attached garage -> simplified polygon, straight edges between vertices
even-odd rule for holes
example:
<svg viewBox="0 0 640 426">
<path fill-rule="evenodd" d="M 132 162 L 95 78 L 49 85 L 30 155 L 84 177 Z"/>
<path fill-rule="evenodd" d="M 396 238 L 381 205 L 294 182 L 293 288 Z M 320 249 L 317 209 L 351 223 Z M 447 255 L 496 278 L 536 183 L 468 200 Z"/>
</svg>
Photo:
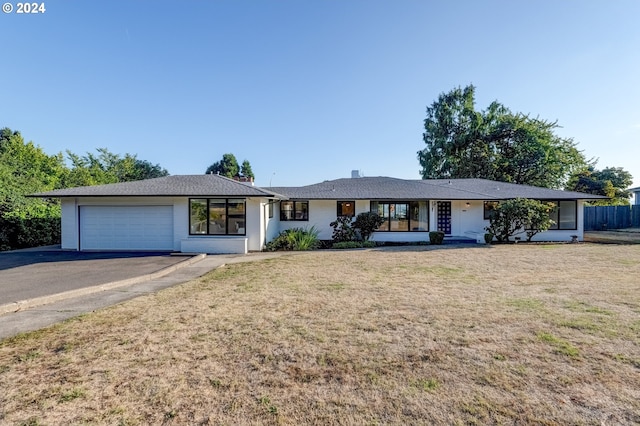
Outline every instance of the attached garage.
<svg viewBox="0 0 640 426">
<path fill-rule="evenodd" d="M 161 250 L 172 251 L 174 247 L 173 238 L 173 206 L 169 205 L 155 206 L 92 206 L 79 206 L 80 250 Z"/>
</svg>

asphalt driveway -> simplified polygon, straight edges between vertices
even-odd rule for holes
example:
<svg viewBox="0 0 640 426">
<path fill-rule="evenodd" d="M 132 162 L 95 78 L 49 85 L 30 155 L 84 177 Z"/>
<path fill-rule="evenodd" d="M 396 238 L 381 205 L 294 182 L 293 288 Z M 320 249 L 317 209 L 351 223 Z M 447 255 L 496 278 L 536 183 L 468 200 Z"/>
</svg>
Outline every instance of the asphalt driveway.
<svg viewBox="0 0 640 426">
<path fill-rule="evenodd" d="M 0 252 L 0 305 L 98 285 L 132 278 L 156 272 L 185 260 L 183 256 L 171 256 L 167 253 L 149 252 L 122 252 L 104 253 L 74 252 L 42 249 L 44 250 L 26 251 Z"/>
</svg>

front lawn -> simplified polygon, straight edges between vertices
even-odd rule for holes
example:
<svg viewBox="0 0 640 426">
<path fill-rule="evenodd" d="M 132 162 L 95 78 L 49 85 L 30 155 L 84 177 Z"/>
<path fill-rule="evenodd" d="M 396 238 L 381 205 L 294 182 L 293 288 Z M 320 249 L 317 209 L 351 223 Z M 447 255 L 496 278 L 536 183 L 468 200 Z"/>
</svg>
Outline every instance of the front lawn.
<svg viewBox="0 0 640 426">
<path fill-rule="evenodd" d="M 229 265 L 191 282 L 68 321 L 55 327 L 0 341 L 0 424 L 426 424 L 631 424 L 640 422 L 640 245 L 537 244 L 451 247 L 413 246 L 350 251 L 322 251 L 289 255 L 258 262 Z"/>
</svg>

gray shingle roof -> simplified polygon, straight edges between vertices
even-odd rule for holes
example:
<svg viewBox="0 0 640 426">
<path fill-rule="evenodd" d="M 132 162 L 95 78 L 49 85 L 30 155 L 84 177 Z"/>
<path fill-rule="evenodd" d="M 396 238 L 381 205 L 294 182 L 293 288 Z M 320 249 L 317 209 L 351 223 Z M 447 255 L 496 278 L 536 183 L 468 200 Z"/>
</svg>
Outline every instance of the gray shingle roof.
<svg viewBox="0 0 640 426">
<path fill-rule="evenodd" d="M 407 180 L 388 177 L 370 177 L 338 179 L 300 187 L 283 187 L 263 188 L 251 186 L 217 175 L 177 175 L 139 181 L 63 189 L 35 194 L 31 196 L 56 198 L 75 197 L 134 197 L 157 196 L 181 196 L 272 197 L 281 199 L 354 200 L 407 200 L 430 199 L 455 200 L 496 200 L 522 197 L 523 198 L 558 200 L 565 199 L 600 199 L 605 197 L 588 194 L 478 179 Z"/>
<path fill-rule="evenodd" d="M 243 197 L 264 197 L 287 198 L 268 190 L 244 184 L 222 176 L 208 174 L 210 175 L 177 175 L 137 181 L 91 186 L 68 188 L 35 194 L 31 196 L 40 197 L 63 198 L 68 197 L 98 197 L 171 196 L 212 196 Z"/>
<path fill-rule="evenodd" d="M 269 189 L 292 199 L 348 199 L 395 200 L 430 199 L 457 200 L 495 200 L 517 198 L 525 198 L 559 200 L 564 199 L 600 199 L 606 197 L 576 192 L 556 190 L 525 185 L 498 182 L 484 179 L 446 179 L 424 180 L 406 180 L 387 177 L 363 177 L 338 179 L 301 187 L 274 187 Z"/>
</svg>

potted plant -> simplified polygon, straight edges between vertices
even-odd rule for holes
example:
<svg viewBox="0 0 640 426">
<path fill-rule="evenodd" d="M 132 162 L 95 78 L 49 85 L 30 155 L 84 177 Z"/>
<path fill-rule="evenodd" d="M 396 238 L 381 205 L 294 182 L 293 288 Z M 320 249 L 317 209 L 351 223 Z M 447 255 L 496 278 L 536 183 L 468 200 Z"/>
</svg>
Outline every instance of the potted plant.
<svg viewBox="0 0 640 426">
<path fill-rule="evenodd" d="M 430 244 L 435 245 L 441 245 L 443 242 L 445 234 L 441 231 L 430 231 L 429 234 Z"/>
</svg>

